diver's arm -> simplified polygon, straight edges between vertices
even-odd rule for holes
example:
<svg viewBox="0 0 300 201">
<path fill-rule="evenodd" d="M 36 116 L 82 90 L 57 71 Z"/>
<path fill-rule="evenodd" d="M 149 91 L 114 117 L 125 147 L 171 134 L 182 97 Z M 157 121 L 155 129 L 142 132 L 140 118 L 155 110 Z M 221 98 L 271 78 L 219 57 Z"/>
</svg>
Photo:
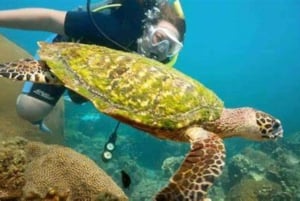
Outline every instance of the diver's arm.
<svg viewBox="0 0 300 201">
<path fill-rule="evenodd" d="M 19 29 L 30 30 L 34 30 L 47 31 L 63 35 L 65 35 L 64 30 L 64 22 L 66 14 L 66 11 L 61 11 L 49 9 L 39 8 L 25 8 L 21 9 L 9 10 L 0 11 L 0 27 L 12 28 Z"/>
</svg>

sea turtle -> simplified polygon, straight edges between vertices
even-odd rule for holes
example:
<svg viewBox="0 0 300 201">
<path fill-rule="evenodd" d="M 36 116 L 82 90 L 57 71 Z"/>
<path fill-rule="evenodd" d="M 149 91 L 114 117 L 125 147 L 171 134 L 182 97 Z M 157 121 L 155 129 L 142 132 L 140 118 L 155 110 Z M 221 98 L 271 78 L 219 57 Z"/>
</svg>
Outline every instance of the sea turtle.
<svg viewBox="0 0 300 201">
<path fill-rule="evenodd" d="M 206 194 L 216 177 L 220 175 L 224 166 L 225 150 L 222 138 L 238 136 L 256 140 L 275 139 L 283 136 L 283 130 L 280 121 L 268 114 L 248 107 L 232 109 L 224 108 L 223 103 L 214 93 L 197 81 L 172 68 L 168 67 L 161 63 L 133 53 L 127 53 L 99 46 L 74 43 L 55 43 L 51 44 L 40 42 L 39 61 L 28 59 L 0 65 L 0 75 L 11 79 L 63 85 L 90 100 L 99 111 L 141 130 L 145 131 L 159 138 L 191 143 L 190 150 L 179 169 L 171 178 L 168 185 L 155 196 L 154 200 L 161 201 L 185 201 L 206 200 Z"/>
</svg>

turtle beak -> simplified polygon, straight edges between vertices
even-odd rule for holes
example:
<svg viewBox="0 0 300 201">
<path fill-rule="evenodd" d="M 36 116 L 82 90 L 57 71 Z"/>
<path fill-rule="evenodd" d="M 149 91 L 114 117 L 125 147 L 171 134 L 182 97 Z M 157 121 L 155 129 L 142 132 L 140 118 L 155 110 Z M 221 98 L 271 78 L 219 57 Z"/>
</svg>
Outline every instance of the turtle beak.
<svg viewBox="0 0 300 201">
<path fill-rule="evenodd" d="M 278 119 L 276 119 L 273 125 L 273 129 L 274 129 L 272 133 L 275 139 L 279 137 L 280 138 L 284 137 L 283 136 L 283 129 L 281 123 Z"/>
</svg>

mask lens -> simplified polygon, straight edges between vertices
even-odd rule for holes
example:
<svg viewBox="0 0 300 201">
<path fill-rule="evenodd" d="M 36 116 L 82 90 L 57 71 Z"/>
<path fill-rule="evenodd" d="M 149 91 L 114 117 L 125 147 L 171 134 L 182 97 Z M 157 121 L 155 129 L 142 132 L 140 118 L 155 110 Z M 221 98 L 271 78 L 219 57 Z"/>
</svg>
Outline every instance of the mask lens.
<svg viewBox="0 0 300 201">
<path fill-rule="evenodd" d="M 168 40 L 165 40 L 161 41 L 155 44 L 152 44 L 153 48 L 153 49 L 157 51 L 157 53 L 161 54 L 168 55 L 168 52 L 170 48 L 170 44 Z"/>
<path fill-rule="evenodd" d="M 150 39 L 152 44 L 152 46 L 156 47 L 160 50 L 164 49 L 165 50 L 160 52 L 162 53 L 163 52 L 166 54 L 165 57 L 171 57 L 178 53 L 182 47 L 183 46 L 181 42 L 179 42 L 175 35 L 173 33 L 166 29 L 162 28 L 157 28 L 151 27 L 151 35 Z"/>
</svg>

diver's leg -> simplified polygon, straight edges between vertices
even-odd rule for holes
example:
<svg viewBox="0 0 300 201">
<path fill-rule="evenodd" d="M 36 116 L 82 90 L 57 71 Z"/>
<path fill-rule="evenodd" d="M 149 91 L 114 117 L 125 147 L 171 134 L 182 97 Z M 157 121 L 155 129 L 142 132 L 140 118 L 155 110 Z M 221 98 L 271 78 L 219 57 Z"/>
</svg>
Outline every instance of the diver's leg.
<svg viewBox="0 0 300 201">
<path fill-rule="evenodd" d="M 18 96 L 16 104 L 16 109 L 19 116 L 33 124 L 39 125 L 42 130 L 47 131 L 47 127 L 44 127 L 43 123 L 43 119 L 50 113 L 61 96 L 64 93 L 65 89 L 63 86 L 56 86 L 52 85 L 40 84 L 29 82 L 25 82 L 23 88 L 22 93 Z"/>
</svg>

